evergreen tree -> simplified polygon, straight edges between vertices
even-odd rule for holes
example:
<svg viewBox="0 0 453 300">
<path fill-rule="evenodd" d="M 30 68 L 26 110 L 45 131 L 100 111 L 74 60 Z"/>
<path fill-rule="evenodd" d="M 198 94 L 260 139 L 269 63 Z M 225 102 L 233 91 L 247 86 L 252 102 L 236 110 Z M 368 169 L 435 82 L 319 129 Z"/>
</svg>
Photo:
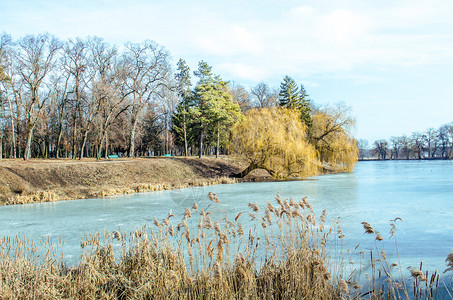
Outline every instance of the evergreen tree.
<svg viewBox="0 0 453 300">
<path fill-rule="evenodd" d="M 213 102 L 211 103 L 209 111 L 211 122 L 211 127 L 213 131 L 213 135 L 216 141 L 216 157 L 220 156 L 219 155 L 219 151 L 221 144 L 221 137 L 225 138 L 225 135 L 222 136 L 221 133 L 226 131 L 225 129 L 232 125 L 240 118 L 241 114 L 241 109 L 238 102 L 234 102 L 232 95 L 229 91 L 228 82 L 223 81 L 218 77 L 216 77 L 214 83 L 214 89 L 216 96 Z"/>
<path fill-rule="evenodd" d="M 312 120 L 311 113 L 312 113 L 310 101 L 309 96 L 306 91 L 303 85 L 301 83 L 300 92 L 300 103 L 298 109 L 300 111 L 301 115 L 301 121 L 303 121 L 307 126 L 309 132 L 309 134 L 312 127 Z"/>
<path fill-rule="evenodd" d="M 191 103 L 193 116 L 196 121 L 194 124 L 198 132 L 199 136 L 199 158 L 201 158 L 203 154 L 203 144 L 206 132 L 210 122 L 208 110 L 209 110 L 209 103 L 215 98 L 215 94 L 213 92 L 213 82 L 214 80 L 212 72 L 212 67 L 205 62 L 201 60 L 198 65 L 198 70 L 194 71 L 195 76 L 199 77 L 199 81 L 193 92 L 193 97 L 191 97 Z"/>
<path fill-rule="evenodd" d="M 179 138 L 183 140 L 184 144 L 184 152 L 186 157 L 188 154 L 188 130 L 190 129 L 189 124 L 189 105 L 191 94 L 191 89 L 190 70 L 185 61 L 186 60 L 180 59 L 177 64 L 178 73 L 175 74 L 176 84 L 177 91 L 181 101 L 176 108 L 176 112 L 172 118 L 173 131 Z"/>
<path fill-rule="evenodd" d="M 209 65 L 205 61 L 200 61 L 198 70 L 194 72 L 196 76 L 200 78 L 198 83 L 193 92 L 190 112 L 194 122 L 194 129 L 199 133 L 199 156 L 201 159 L 203 152 L 203 144 L 207 134 L 211 132 L 211 136 L 216 135 L 216 154 L 218 157 L 220 145 L 221 132 L 228 126 L 233 124 L 240 116 L 240 109 L 238 104 L 234 103 L 228 87 L 228 82 L 223 81 L 219 76 L 214 76 Z"/>
<path fill-rule="evenodd" d="M 310 100 L 308 99 L 308 95 L 303 85 L 299 87 L 295 81 L 295 80 L 288 76 L 285 76 L 282 83 L 280 84 L 279 101 L 281 107 L 298 110 L 300 113 L 300 117 L 303 122 L 307 125 L 309 131 L 312 124 L 311 115 Z"/>
<path fill-rule="evenodd" d="M 279 99 L 280 105 L 281 107 L 290 108 L 298 108 L 301 100 L 299 87 L 298 86 L 296 82 L 291 77 L 287 76 L 285 76 L 282 83 L 280 85 Z"/>
</svg>

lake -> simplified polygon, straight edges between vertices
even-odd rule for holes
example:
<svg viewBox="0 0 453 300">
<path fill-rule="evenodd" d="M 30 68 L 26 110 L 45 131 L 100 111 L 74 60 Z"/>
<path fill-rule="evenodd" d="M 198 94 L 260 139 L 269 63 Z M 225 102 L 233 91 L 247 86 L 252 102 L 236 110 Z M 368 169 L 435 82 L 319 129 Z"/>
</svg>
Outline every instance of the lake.
<svg viewBox="0 0 453 300">
<path fill-rule="evenodd" d="M 247 204 L 256 201 L 261 208 L 269 201 L 275 203 L 274 198 L 279 192 L 282 198 L 291 197 L 297 201 L 306 196 L 318 215 L 323 209 L 327 209 L 327 220 L 339 217 L 345 235 L 344 246 L 351 249 L 360 244 L 358 249 L 364 251 L 374 248 L 374 241 L 372 237 L 365 234 L 361 222 L 366 221 L 383 235 L 388 257 L 394 254 L 394 240 L 389 240 L 389 221 L 399 216 L 404 222 L 397 222 L 397 237 L 399 254 L 402 266 L 419 266 L 422 260 L 424 269 L 444 271 L 446 267 L 445 260 L 453 246 L 453 161 L 369 161 L 358 163 L 353 173 L 320 176 L 301 181 L 273 182 L 209 186 L 122 196 L 100 199 L 92 199 L 0 207 L 0 237 L 20 234 L 38 241 L 43 238 L 51 238 L 55 241 L 64 240 L 64 244 L 60 247 L 64 255 L 64 260 L 71 264 L 78 262 L 81 253 L 80 240 L 84 235 L 101 231 L 111 231 L 121 229 L 124 233 L 147 224 L 152 227 L 154 217 L 162 221 L 171 209 L 175 215 L 182 215 L 185 207 L 191 207 L 195 200 L 201 207 L 209 205 L 208 192 L 215 192 L 219 197 L 223 208 L 233 215 L 240 211 L 250 211 Z"/>
</svg>

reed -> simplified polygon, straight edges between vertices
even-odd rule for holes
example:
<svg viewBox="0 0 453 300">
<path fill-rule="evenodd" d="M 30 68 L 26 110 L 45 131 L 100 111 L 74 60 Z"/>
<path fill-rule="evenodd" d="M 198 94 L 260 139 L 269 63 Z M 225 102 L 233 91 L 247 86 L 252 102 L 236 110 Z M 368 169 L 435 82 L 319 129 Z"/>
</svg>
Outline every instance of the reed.
<svg viewBox="0 0 453 300">
<path fill-rule="evenodd" d="M 364 222 L 365 231 L 374 237 L 375 248 L 370 254 L 371 271 L 369 275 L 360 274 L 361 266 L 349 270 L 349 259 L 342 247 L 343 232 L 337 219 L 328 223 L 326 210 L 318 218 L 306 197 L 299 202 L 277 196 L 275 207 L 271 202 L 261 208 L 255 203 L 249 204 L 250 214 L 241 211 L 230 219 L 222 213 L 220 199 L 214 194 L 209 194 L 210 205 L 205 209 L 195 202 L 191 208 L 186 208 L 182 216 L 175 216 L 171 210 L 163 220 L 154 219 L 153 224 L 127 233 L 116 230 L 110 233 L 98 233 L 81 239 L 82 257 L 77 265 L 69 267 L 58 257 L 55 245 L 50 240 L 44 241 L 39 245 L 20 236 L 14 238 L 6 237 L 0 242 L 0 299 L 191 299 L 398 299 L 402 298 L 435 299 L 440 276 L 436 273 L 430 274 L 420 268 L 412 270 L 412 286 L 405 278 L 397 276 L 401 271 L 398 264 L 388 262 L 380 235 L 369 223 Z M 246 230 L 242 224 L 246 218 L 251 218 L 250 229 Z M 453 253 L 446 259 L 451 272 Z M 392 234 L 396 241 L 396 225 L 393 221 Z M 364 286 L 359 285 L 363 277 L 369 278 Z"/>
</svg>

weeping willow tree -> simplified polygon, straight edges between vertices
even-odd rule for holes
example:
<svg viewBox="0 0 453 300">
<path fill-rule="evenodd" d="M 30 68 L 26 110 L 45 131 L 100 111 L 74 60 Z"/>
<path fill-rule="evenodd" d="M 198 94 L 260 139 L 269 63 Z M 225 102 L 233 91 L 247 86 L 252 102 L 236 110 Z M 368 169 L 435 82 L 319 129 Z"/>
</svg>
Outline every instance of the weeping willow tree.
<svg viewBox="0 0 453 300">
<path fill-rule="evenodd" d="M 347 107 L 339 105 L 335 107 L 320 109 L 312 116 L 312 127 L 310 133 L 310 143 L 316 148 L 321 162 L 325 168 L 329 168 L 335 171 L 352 171 L 358 158 L 358 149 L 356 140 L 351 137 L 350 130 L 354 124 L 354 121 L 350 115 Z"/>
<path fill-rule="evenodd" d="M 243 177 L 258 168 L 267 170 L 274 178 L 303 177 L 311 176 L 317 174 L 319 170 L 319 165 L 315 148 L 308 143 L 307 130 L 306 126 L 300 119 L 300 112 L 294 110 L 282 108 L 263 108 L 261 109 L 253 109 L 246 112 L 244 118 L 233 126 L 232 133 L 231 147 L 233 152 L 242 156 L 249 162 L 249 166 L 236 176 Z"/>
</svg>

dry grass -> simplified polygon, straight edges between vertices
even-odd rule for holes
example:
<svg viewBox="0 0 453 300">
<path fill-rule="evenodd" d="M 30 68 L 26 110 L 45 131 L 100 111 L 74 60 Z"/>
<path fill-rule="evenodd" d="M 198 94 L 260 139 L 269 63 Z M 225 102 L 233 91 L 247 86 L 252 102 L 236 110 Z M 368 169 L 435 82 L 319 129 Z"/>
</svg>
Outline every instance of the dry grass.
<svg viewBox="0 0 453 300">
<path fill-rule="evenodd" d="M 0 245 L 0 299 L 60 299 L 64 298 L 91 299 L 364 299 L 408 299 L 410 294 L 417 299 L 435 299 L 439 277 L 417 269 L 412 270 L 413 294 L 407 279 L 394 277 L 395 272 L 402 275 L 402 271 L 387 261 L 381 240 L 376 238 L 378 233 L 365 221 L 365 230 L 375 238 L 376 250 L 371 252 L 371 272 L 365 275 L 358 273 L 360 268 L 348 271 L 349 263 L 342 250 L 342 239 L 344 235 L 338 222 L 326 223 L 326 210 L 318 218 L 306 198 L 298 202 L 277 196 L 275 206 L 270 203 L 265 207 L 260 207 L 255 203 L 249 203 L 250 212 L 241 212 L 229 219 L 223 212 L 217 195 L 210 193 L 208 198 L 212 201 L 208 208 L 201 208 L 196 202 L 190 209 L 186 208 L 183 216 L 175 216 L 171 210 L 163 220 L 154 219 L 152 227 L 145 226 L 130 233 L 117 231 L 85 237 L 81 242 L 83 252 L 80 264 L 69 268 L 57 258 L 54 244 L 50 241 L 42 241 L 39 247 L 23 238 L 4 238 Z M 245 230 L 242 224 L 246 218 L 251 220 L 250 229 Z M 358 281 L 365 276 L 368 280 L 367 286 L 361 287 Z M 391 233 L 396 240 L 396 226 L 393 221 Z M 447 260 L 451 268 L 451 254 Z"/>
<path fill-rule="evenodd" d="M 111 234 L 97 234 L 80 242 L 84 252 L 80 264 L 68 269 L 53 256 L 51 250 L 41 261 L 33 259 L 36 246 L 21 238 L 12 239 L 6 238 L 2 241 L 0 271 L 1 280 L 0 299 L 25 298 L 44 298 L 49 299 L 72 298 L 90 299 L 94 298 L 111 299 L 276 299 L 326 299 L 339 297 L 341 293 L 336 280 L 332 279 L 325 261 L 326 252 L 320 243 L 325 243 L 330 233 L 324 233 L 324 222 L 318 223 L 311 210 L 304 211 L 299 203 L 282 202 L 280 207 L 267 206 L 263 215 L 257 206 L 253 210 L 256 226 L 246 234 L 240 220 L 246 218 L 246 213 L 230 220 L 221 215 L 217 195 L 209 194 L 212 201 L 211 210 L 200 209 L 196 203 L 192 209 L 187 208 L 182 219 L 177 220 L 170 210 L 168 217 L 161 221 L 155 220 L 154 228 L 143 228 L 128 234 L 115 231 Z M 318 230 L 317 236 L 312 235 Z"/>
<path fill-rule="evenodd" d="M 16 160 L 0 160 L 0 204 L 18 204 L 99 197 L 150 191 L 189 187 L 190 186 L 203 186 L 222 183 L 234 183 L 236 179 L 230 179 L 229 175 L 236 172 L 240 169 L 238 160 L 227 157 L 222 157 L 217 159 L 208 157 L 203 159 L 191 158 L 145 158 L 99 161 L 88 159 L 80 161 L 76 160 L 41 160 L 37 159 L 28 161 Z"/>
</svg>

